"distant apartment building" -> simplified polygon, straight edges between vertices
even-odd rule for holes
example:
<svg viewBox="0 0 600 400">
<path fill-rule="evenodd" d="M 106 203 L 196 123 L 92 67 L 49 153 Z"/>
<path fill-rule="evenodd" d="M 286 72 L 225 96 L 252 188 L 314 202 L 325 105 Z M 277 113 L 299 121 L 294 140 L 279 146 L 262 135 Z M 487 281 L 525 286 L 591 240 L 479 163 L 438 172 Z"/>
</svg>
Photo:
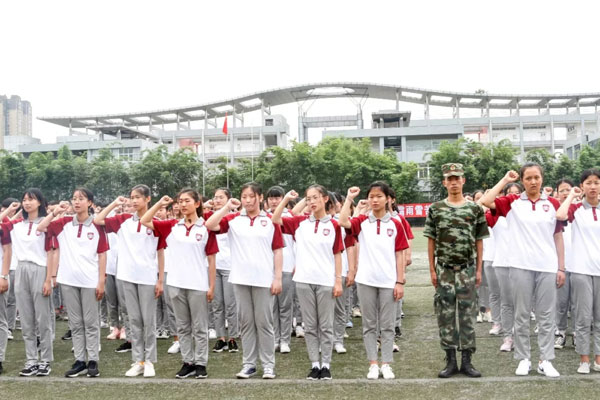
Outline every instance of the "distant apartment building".
<svg viewBox="0 0 600 400">
<path fill-rule="evenodd" d="M 0 95 L 0 148 L 12 148 L 15 143 L 21 144 L 28 141 L 32 136 L 32 107 L 29 101 L 22 100 L 19 96 L 13 95 L 9 97 L 5 95 Z"/>
</svg>

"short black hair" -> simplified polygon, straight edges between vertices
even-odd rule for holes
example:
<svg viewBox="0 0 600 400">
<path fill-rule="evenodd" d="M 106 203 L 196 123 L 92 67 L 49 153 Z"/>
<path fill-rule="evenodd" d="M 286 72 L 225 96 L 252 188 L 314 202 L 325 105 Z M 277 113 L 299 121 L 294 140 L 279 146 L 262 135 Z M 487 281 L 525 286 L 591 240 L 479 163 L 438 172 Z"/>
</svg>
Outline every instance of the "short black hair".
<svg viewBox="0 0 600 400">
<path fill-rule="evenodd" d="M 18 199 L 10 197 L 8 197 L 2 201 L 1 206 L 3 208 L 8 208 L 12 203 L 17 202 L 18 202 Z"/>
<path fill-rule="evenodd" d="M 40 189 L 34 188 L 29 188 L 24 192 L 22 196 L 22 201 L 26 195 L 30 198 L 36 199 L 40 204 L 38 211 L 38 217 L 45 217 L 47 214 L 47 210 L 48 204 L 46 199 L 42 193 Z M 25 220 L 29 219 L 28 218 L 28 214 L 23 207 L 22 213 Z"/>
<path fill-rule="evenodd" d="M 599 178 L 600 178 L 600 170 L 599 170 L 595 168 L 591 168 L 593 169 L 588 169 L 583 171 L 580 178 L 580 183 L 583 184 L 583 182 L 591 176 L 595 176 Z"/>
<path fill-rule="evenodd" d="M 277 186 L 273 186 L 268 189 L 266 194 L 266 198 L 280 197 L 284 197 L 285 193 L 284 189 L 280 186 L 276 185 Z"/>
</svg>

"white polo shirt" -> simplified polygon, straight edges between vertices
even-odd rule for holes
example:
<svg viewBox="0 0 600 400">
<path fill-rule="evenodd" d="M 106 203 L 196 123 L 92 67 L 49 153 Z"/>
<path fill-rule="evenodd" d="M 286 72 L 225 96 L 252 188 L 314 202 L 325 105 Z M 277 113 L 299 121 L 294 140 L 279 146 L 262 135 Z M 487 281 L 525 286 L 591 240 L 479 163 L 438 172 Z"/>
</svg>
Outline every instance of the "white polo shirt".
<svg viewBox="0 0 600 400">
<path fill-rule="evenodd" d="M 401 222 L 391 217 L 391 213 L 386 213 L 383 218 L 377 219 L 371 212 L 369 215 L 361 215 L 350 219 L 352 235 L 358 236 L 360 246 L 358 268 L 355 281 L 362 284 L 382 288 L 394 288 L 397 279 L 396 252 L 408 249 L 408 242 Z"/>
<path fill-rule="evenodd" d="M 229 241 L 229 233 L 217 233 L 215 234 L 218 247 L 218 251 L 216 254 L 216 269 L 218 270 L 231 271 L 231 255 Z M 204 213 L 204 221 L 208 220 L 214 213 L 213 211 L 209 211 Z"/>
<path fill-rule="evenodd" d="M 47 266 L 47 252 L 51 247 L 51 242 L 45 232 L 40 232 L 36 230 L 43 218 L 39 217 L 32 221 L 20 219 L 7 222 L 2 224 L 2 228 L 10 232 L 13 253 L 16 257 L 18 262 L 26 261 L 34 263 L 40 266 Z"/>
<path fill-rule="evenodd" d="M 341 230 L 339 224 L 328 215 L 320 219 L 316 219 L 313 215 L 309 216 L 282 217 L 282 232 L 291 236 L 295 239 L 297 245 L 296 268 L 293 278 L 295 282 L 333 287 L 335 283 L 335 264 L 334 255 L 343 251 L 343 243 Z"/>
<path fill-rule="evenodd" d="M 208 263 L 207 256 L 215 254 L 219 251 L 215 234 L 207 230 L 203 219 L 199 218 L 194 225 L 187 227 L 184 219 L 179 220 L 153 221 L 154 229 L 166 243 L 169 250 L 171 268 L 167 277 L 167 285 L 179 288 L 201 291 L 208 291 L 209 287 L 208 272 Z"/>
<path fill-rule="evenodd" d="M 283 251 L 283 264 L 282 271 L 288 273 L 293 273 L 296 265 L 296 244 L 294 238 L 292 234 L 287 234 L 282 229 L 283 238 L 285 246 L 282 251 Z M 282 213 L 282 217 L 293 218 L 293 214 L 286 208 Z"/>
<path fill-rule="evenodd" d="M 482 260 L 484 261 L 493 262 L 495 255 L 495 245 L 493 229 L 489 229 L 489 236 L 483 239 L 483 251 Z M 488 227 L 493 228 L 495 221 L 495 219 L 489 210 L 485 213 L 487 224 L 488 222 Z"/>
<path fill-rule="evenodd" d="M 166 244 L 159 239 L 158 235 L 150 229 L 142 225 L 137 214 L 121 214 L 113 217 L 105 218 L 106 233 L 117 233 L 119 244 L 118 248 L 117 273 L 117 279 L 137 284 L 151 285 L 155 285 L 158 279 L 158 268 L 157 251 L 165 248 Z"/>
<path fill-rule="evenodd" d="M 0 234 L 0 238 L 5 239 L 6 243 L 3 242 L 2 244 L 10 244 L 10 231 L 7 229 L 2 229 L 2 233 Z M 14 250 L 12 253 L 10 268 L 10 271 L 15 271 L 18 263 Z M 3 223 L 10 222 L 10 219 L 6 216 L 2 222 Z M 3 253 L 2 247 L 0 245 L 0 260 L 2 259 Z"/>
<path fill-rule="evenodd" d="M 107 234 L 109 249 L 107 252 L 107 260 L 106 273 L 109 275 L 116 276 L 117 272 L 118 250 L 118 237 L 116 233 Z"/>
<path fill-rule="evenodd" d="M 571 224 L 572 246 L 572 250 L 570 253 L 570 262 L 566 263 L 566 268 L 569 272 L 595 276 L 600 276 L 600 210 L 596 207 L 591 206 L 584 198 L 583 203 L 573 204 L 570 205 L 568 213 L 568 220 Z"/>
<path fill-rule="evenodd" d="M 508 232 L 507 262 L 510 267 L 541 272 L 551 272 L 556 273 L 558 269 L 558 260 L 554 237 L 554 233 L 562 233 L 563 223 L 556 220 L 556 211 L 560 205 L 558 201 L 544 194 L 536 201 L 532 202 L 524 191 L 521 195 L 511 194 L 495 199 L 495 214 L 506 217 Z"/>
<path fill-rule="evenodd" d="M 89 216 L 86 221 L 80 223 L 72 215 L 54 220 L 48 227 L 46 234 L 57 239 L 60 250 L 59 266 L 57 277 L 58 283 L 81 288 L 96 288 L 98 284 L 99 273 L 98 254 L 108 251 L 108 245 L 104 227 L 93 224 L 93 216 Z"/>
<path fill-rule="evenodd" d="M 274 262 L 273 251 L 284 247 L 283 239 L 280 226 L 273 224 L 269 216 L 263 211 L 253 219 L 248 216 L 244 208 L 240 213 L 229 214 L 220 220 L 220 233 L 228 233 L 231 255 L 231 270 L 229 278 L 229 283 L 260 287 L 271 287 L 274 276 Z"/>
</svg>

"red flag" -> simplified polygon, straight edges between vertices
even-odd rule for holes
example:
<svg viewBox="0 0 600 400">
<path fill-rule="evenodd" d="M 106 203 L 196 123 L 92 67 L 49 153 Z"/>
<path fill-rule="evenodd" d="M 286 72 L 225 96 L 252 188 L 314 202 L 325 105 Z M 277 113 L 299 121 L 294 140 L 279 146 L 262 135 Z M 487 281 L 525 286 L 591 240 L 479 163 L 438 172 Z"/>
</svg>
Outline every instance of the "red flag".
<svg viewBox="0 0 600 400">
<path fill-rule="evenodd" d="M 222 132 L 226 135 L 228 134 L 227 119 L 227 112 L 226 114 L 224 124 L 222 130 Z"/>
</svg>

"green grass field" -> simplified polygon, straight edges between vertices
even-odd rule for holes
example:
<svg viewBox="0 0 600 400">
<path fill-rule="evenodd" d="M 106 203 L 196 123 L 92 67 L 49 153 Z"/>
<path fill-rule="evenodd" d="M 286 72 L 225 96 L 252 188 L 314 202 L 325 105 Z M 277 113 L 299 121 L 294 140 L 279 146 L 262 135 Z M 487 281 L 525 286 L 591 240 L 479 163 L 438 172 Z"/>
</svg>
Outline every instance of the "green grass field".
<svg viewBox="0 0 600 400">
<path fill-rule="evenodd" d="M 466 399 L 509 398 L 594 398 L 597 394 L 600 382 L 600 373 L 583 376 L 577 374 L 578 358 L 569 339 L 567 348 L 558 351 L 555 365 L 562 375 L 559 379 L 551 380 L 533 373 L 524 378 L 513 376 L 517 364 L 512 353 L 499 353 L 501 339 L 487 335 L 491 323 L 477 324 L 477 340 L 478 350 L 474 357 L 474 365 L 483 372 L 484 378 L 474 380 L 459 376 L 448 380 L 436 379 L 437 373 L 444 363 L 439 345 L 437 327 L 432 307 L 433 290 L 430 284 L 426 256 L 426 242 L 421 235 L 422 230 L 416 228 L 413 257 L 414 261 L 408 272 L 404 306 L 403 337 L 399 340 L 400 352 L 395 354 L 395 380 L 369 382 L 365 379 L 368 366 L 362 341 L 359 318 L 354 319 L 355 327 L 347 331 L 350 336 L 346 341 L 347 355 L 333 355 L 332 370 L 333 382 L 308 382 L 304 379 L 310 367 L 303 339 L 292 338 L 292 353 L 283 355 L 277 354 L 277 380 L 265 381 L 255 378 L 248 381 L 241 381 L 234 378 L 241 366 L 242 354 L 210 354 L 208 367 L 209 379 L 180 381 L 173 378 L 181 363 L 180 356 L 166 354 L 171 340 L 158 340 L 159 360 L 156 366 L 157 377 L 150 379 L 123 377 L 131 362 L 130 353 L 118 354 L 113 352 L 120 342 L 103 340 L 100 364 L 101 377 L 96 379 L 82 377 L 74 379 L 63 378 L 64 373 L 72 363 L 71 342 L 55 341 L 53 371 L 49 378 L 18 378 L 18 373 L 24 362 L 23 343 L 18 330 L 14 340 L 8 343 L 4 374 L 0 378 L 0 395 L 2 399 L 46 399 L 55 397 L 69 399 L 117 397 L 121 398 L 174 399 L 198 396 L 209 398 L 359 398 L 462 398 Z M 61 336 L 67 328 L 66 322 L 58 322 L 57 337 Z M 537 355 L 536 339 L 532 333 L 532 359 Z M 102 330 L 103 338 L 109 330 Z"/>
</svg>

